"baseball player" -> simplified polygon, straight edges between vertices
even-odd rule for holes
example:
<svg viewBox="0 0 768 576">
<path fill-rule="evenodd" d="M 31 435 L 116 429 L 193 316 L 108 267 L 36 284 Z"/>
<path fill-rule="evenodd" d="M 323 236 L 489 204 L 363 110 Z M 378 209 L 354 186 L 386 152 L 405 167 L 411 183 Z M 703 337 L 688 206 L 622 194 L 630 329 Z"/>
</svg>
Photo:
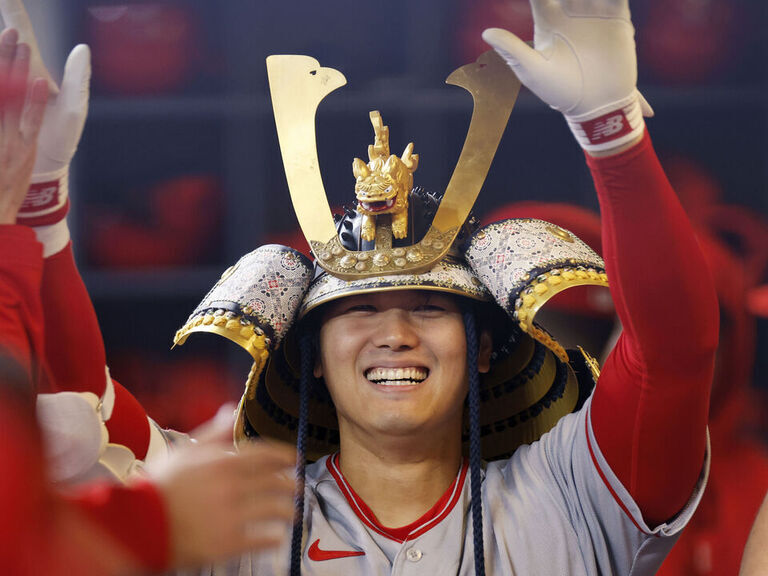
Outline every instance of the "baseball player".
<svg viewBox="0 0 768 576">
<path fill-rule="evenodd" d="M 319 264 L 316 280 L 308 263 L 287 248 L 263 247 L 228 270 L 177 336 L 180 343 L 194 331 L 215 331 L 243 344 L 256 359 L 239 411 L 235 434 L 240 444 L 255 436 L 298 437 L 301 490 L 291 551 L 256 552 L 211 572 L 233 574 L 445 573 L 454 574 L 652 574 L 693 512 L 707 476 L 706 415 L 717 328 L 716 299 L 691 229 L 655 157 L 642 117 L 649 109 L 637 91 L 633 31 L 626 1 L 586 0 L 533 2 L 536 36 L 533 49 L 501 30 L 486 31 L 485 36 L 530 89 L 564 115 L 587 157 L 602 207 L 605 270 L 625 330 L 600 375 L 594 394 L 586 399 L 595 367 L 580 351 L 566 351 L 533 320 L 536 310 L 554 293 L 570 284 L 606 282 L 601 260 L 569 232 L 540 221 L 505 221 L 474 231 L 469 221 L 457 239 L 467 211 L 450 184 L 444 198 L 409 191 L 418 159 L 409 146 L 400 158 L 389 154 L 389 132 L 374 116 L 375 141 L 369 149 L 369 163 L 355 161 L 358 209 L 340 218 L 338 242 L 312 244 Z M 289 165 L 289 180 L 313 186 L 313 179 L 292 179 L 304 166 Z M 315 69 L 312 77 L 325 82 L 334 74 Z M 412 229 L 401 225 L 404 209 L 410 213 Z M 304 455 L 319 458 L 304 469 Z"/>
<path fill-rule="evenodd" d="M 308 138 L 315 133 L 299 124 L 312 93 L 322 96 L 344 83 L 340 74 L 311 60 L 268 59 L 275 116 L 294 207 L 316 258 L 316 273 L 300 254 L 286 247 L 265 246 L 244 257 L 223 275 L 176 336 L 178 344 L 200 330 L 225 335 L 248 350 L 254 359 L 234 431 L 239 445 L 260 434 L 297 441 L 300 491 L 291 549 L 250 554 L 205 573 L 234 575 L 305 574 L 653 574 L 696 508 L 707 478 L 708 460 L 706 421 L 718 326 L 716 296 L 690 225 L 656 158 L 643 118 L 652 111 L 637 90 L 634 33 L 627 0 L 532 0 L 536 34 L 533 48 L 504 30 L 488 29 L 483 36 L 529 89 L 565 116 L 592 173 L 601 207 L 604 263 L 570 232 L 538 220 L 507 220 L 474 231 L 456 191 L 471 197 L 475 183 L 461 157 L 444 197 L 411 190 L 418 159 L 411 144 L 400 157 L 389 152 L 390 134 L 379 115 L 371 113 L 376 140 L 368 148 L 369 162 L 354 160 L 356 207 L 338 218 L 330 242 L 318 194 L 322 185 Z M 589 375 L 599 373 L 591 359 L 579 351 L 567 351 L 532 318 L 549 297 L 573 284 L 604 284 L 607 278 L 623 330 L 589 398 Z M 471 150 L 475 167 L 488 160 L 485 150 Z M 464 69 L 448 79 L 456 84 L 475 72 Z M 506 99 L 480 91 L 499 110 Z M 466 146 L 480 146 L 472 125 Z M 492 70 L 492 59 L 484 59 L 476 70 Z"/>
</svg>

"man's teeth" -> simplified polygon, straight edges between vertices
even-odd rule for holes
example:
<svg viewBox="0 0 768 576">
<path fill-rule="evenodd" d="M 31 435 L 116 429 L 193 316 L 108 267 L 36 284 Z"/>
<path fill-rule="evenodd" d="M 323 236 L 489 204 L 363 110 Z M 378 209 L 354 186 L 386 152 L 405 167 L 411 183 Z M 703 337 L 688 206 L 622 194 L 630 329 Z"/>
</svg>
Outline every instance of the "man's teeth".
<svg viewBox="0 0 768 576">
<path fill-rule="evenodd" d="M 379 385 L 398 386 L 405 386 L 420 382 L 426 379 L 428 374 L 427 370 L 423 368 L 412 367 L 402 368 L 387 368 L 377 367 L 369 370 L 366 374 L 367 379 Z"/>
</svg>

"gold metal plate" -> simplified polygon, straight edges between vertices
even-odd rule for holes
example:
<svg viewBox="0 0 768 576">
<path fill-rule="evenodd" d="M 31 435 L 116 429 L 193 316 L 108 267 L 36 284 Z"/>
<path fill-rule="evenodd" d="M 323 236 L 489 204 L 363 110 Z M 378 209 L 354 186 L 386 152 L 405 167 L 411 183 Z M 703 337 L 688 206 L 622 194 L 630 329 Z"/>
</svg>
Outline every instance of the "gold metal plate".
<svg viewBox="0 0 768 576">
<path fill-rule="evenodd" d="M 492 50 L 481 55 L 476 62 L 459 68 L 448 77 L 447 83 L 463 87 L 472 94 L 474 102 L 473 114 L 462 152 L 430 230 L 421 242 L 408 248 L 404 258 L 394 254 L 392 247 L 382 247 L 381 251 L 348 251 L 339 241 L 320 173 L 316 144 L 315 121 L 316 110 L 323 98 L 346 83 L 344 76 L 334 69 L 321 67 L 315 59 L 305 56 L 283 55 L 266 58 L 274 113 L 284 166 L 294 208 L 301 227 L 319 264 L 330 273 L 342 279 L 351 279 L 395 273 L 416 274 L 427 270 L 446 255 L 475 202 L 486 176 L 520 89 L 520 82 L 501 58 Z"/>
<path fill-rule="evenodd" d="M 309 243 L 318 242 L 327 243 L 337 235 L 331 210 L 327 199 L 322 181 L 316 147 L 315 116 L 318 105 L 331 92 L 347 83 L 345 77 L 335 69 L 321 67 L 317 59 L 300 55 L 271 55 L 266 61 L 274 114 L 286 176 L 294 208 L 303 232 Z"/>
</svg>

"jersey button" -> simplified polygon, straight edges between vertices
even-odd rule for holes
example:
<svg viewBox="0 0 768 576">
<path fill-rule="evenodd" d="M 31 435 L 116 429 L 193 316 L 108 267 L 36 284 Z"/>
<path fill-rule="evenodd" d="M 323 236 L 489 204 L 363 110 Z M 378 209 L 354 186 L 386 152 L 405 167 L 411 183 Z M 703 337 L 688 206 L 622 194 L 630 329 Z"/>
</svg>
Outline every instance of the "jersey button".
<svg viewBox="0 0 768 576">
<path fill-rule="evenodd" d="M 422 551 L 416 548 L 411 548 L 407 550 L 406 555 L 407 559 L 412 562 L 417 562 L 421 559 L 423 554 Z"/>
</svg>

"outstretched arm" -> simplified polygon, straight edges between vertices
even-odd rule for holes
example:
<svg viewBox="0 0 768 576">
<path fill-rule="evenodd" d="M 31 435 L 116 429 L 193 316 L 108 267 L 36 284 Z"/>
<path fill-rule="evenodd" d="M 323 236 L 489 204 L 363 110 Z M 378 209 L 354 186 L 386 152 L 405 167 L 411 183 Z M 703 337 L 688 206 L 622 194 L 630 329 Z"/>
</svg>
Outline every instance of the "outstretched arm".
<svg viewBox="0 0 768 576">
<path fill-rule="evenodd" d="M 592 422 L 596 440 L 615 473 L 633 496 L 650 525 L 668 520 L 685 506 L 700 475 L 706 444 L 706 428 L 718 330 L 718 310 L 712 281 L 689 222 L 666 179 L 647 136 L 639 145 L 621 154 L 606 159 L 589 159 L 601 206 L 604 255 L 612 293 L 624 330 L 607 360 L 592 402 Z"/>
<path fill-rule="evenodd" d="M 26 44 L 17 45 L 18 35 L 15 30 L 6 30 L 0 36 L 0 133 L 0 239 L 4 262 L 14 265 L 12 274 L 0 272 L 0 326 L 2 326 L 3 346 L 25 369 L 31 381 L 37 386 L 42 385 L 34 359 L 43 354 L 43 332 L 39 321 L 35 321 L 41 314 L 39 298 L 19 298 L 20 294 L 39 294 L 42 266 L 40 262 L 40 250 L 29 231 L 15 225 L 16 215 L 25 197 L 35 158 L 38 134 L 40 129 L 48 93 L 45 80 L 39 79 L 32 84 L 28 106 L 24 107 L 29 69 L 30 48 Z"/>
<path fill-rule="evenodd" d="M 92 305 L 74 262 L 66 216 L 69 208 L 68 181 L 69 168 L 81 135 L 87 113 L 90 75 L 90 53 L 87 46 L 79 45 L 69 54 L 60 88 L 51 78 L 42 60 L 32 25 L 21 0 L 0 0 L 0 14 L 4 23 L 15 28 L 20 41 L 29 46 L 31 73 L 46 79 L 49 95 L 42 126 L 39 134 L 29 188 L 18 210 L 16 223 L 33 228 L 44 249 L 44 274 L 41 294 L 47 330 L 46 359 L 54 378 L 55 390 L 90 392 L 101 398 L 105 390 L 105 355 L 100 331 Z"/>
<path fill-rule="evenodd" d="M 101 332 L 91 300 L 75 263 L 67 221 L 70 201 L 68 191 L 69 169 L 82 133 L 88 110 L 90 73 L 90 49 L 85 45 L 77 45 L 68 56 L 60 88 L 52 79 L 42 60 L 32 24 L 21 0 L 0 0 L 0 15 L 7 26 L 13 26 L 18 32 L 19 39 L 29 45 L 31 73 L 46 79 L 50 93 L 38 139 L 30 185 L 18 211 L 16 222 L 32 228 L 43 247 L 43 274 L 40 292 L 45 328 L 44 347 L 44 364 L 51 376 L 48 383 L 42 385 L 41 392 L 58 392 L 63 391 L 94 394 L 93 400 L 107 407 L 103 412 L 111 443 L 129 448 L 136 458 L 143 460 L 155 446 L 149 442 L 153 436 L 157 445 L 160 434 L 151 434 L 152 427 L 143 409 L 132 395 L 118 383 L 111 381 L 106 373 L 106 356 Z"/>
<path fill-rule="evenodd" d="M 682 509 L 692 493 L 704 460 L 709 393 L 717 338 L 717 307 L 715 293 L 692 229 L 659 164 L 645 130 L 643 114 L 652 112 L 635 87 L 637 74 L 633 28 L 627 0 L 532 0 L 535 25 L 535 48 L 531 48 L 509 32 L 495 29 L 485 31 L 484 38 L 503 56 L 525 84 L 551 106 L 563 113 L 578 142 L 585 150 L 601 203 L 603 250 L 612 293 L 624 331 L 603 370 L 593 398 L 591 416 L 595 438 L 610 467 L 630 493 L 650 525 L 666 521 Z"/>
</svg>

